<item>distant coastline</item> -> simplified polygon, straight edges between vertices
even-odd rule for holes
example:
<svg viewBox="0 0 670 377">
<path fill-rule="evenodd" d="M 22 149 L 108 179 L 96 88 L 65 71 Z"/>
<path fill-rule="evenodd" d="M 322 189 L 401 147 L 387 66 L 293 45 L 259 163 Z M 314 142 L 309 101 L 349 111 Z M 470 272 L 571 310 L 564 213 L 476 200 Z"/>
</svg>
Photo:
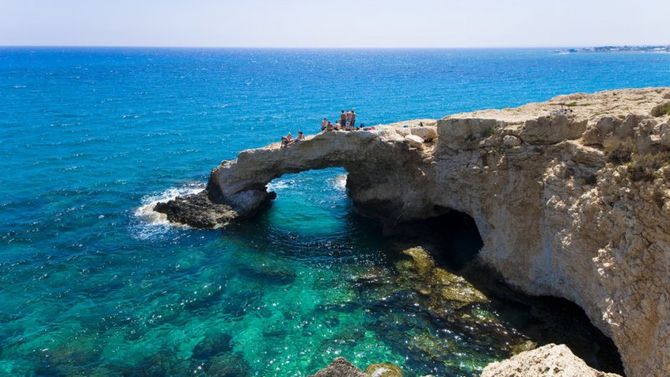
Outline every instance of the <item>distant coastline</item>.
<svg viewBox="0 0 670 377">
<path fill-rule="evenodd" d="M 499 50 L 539 50 L 552 52 L 560 54 L 581 53 L 615 53 L 619 52 L 660 53 L 670 53 L 670 44 L 666 45 L 613 45 L 582 47 L 548 46 L 476 46 L 470 47 L 456 46 L 450 47 L 446 46 L 424 47 L 332 47 L 306 46 L 218 46 L 198 45 L 188 46 L 148 45 L 144 46 L 140 45 L 4 45 L 0 45 L 0 50 L 112 50 L 217 50 L 240 51 L 367 51 L 473 51 L 480 50 L 484 51 Z"/>
<path fill-rule="evenodd" d="M 608 53 L 629 52 L 652 53 L 670 53 L 670 45 L 652 45 L 648 46 L 603 46 L 593 47 L 571 48 L 559 49 L 555 51 L 558 53 Z"/>
</svg>

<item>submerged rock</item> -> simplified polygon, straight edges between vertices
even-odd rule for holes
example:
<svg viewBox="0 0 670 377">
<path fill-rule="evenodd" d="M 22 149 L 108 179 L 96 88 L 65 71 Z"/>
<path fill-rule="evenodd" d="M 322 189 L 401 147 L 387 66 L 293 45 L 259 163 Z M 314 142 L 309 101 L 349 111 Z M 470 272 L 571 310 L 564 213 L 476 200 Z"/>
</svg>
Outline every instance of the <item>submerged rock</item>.
<svg viewBox="0 0 670 377">
<path fill-rule="evenodd" d="M 403 373 L 401 369 L 397 366 L 393 364 L 389 363 L 379 363 L 377 364 L 373 364 L 367 367 L 365 371 L 366 377 L 403 377 Z"/>
<path fill-rule="evenodd" d="M 515 345 L 511 346 L 512 353 L 516 355 L 520 353 L 529 351 L 534 349 L 538 347 L 537 343 L 534 342 L 530 340 L 527 340 L 523 342 Z"/>
<path fill-rule="evenodd" d="M 346 359 L 340 357 L 336 359 L 328 366 L 309 377 L 366 377 L 364 373 L 346 360 Z"/>
<path fill-rule="evenodd" d="M 208 359 L 215 355 L 223 352 L 227 352 L 231 350 L 231 337 L 228 333 L 214 332 L 206 334 L 204 339 L 195 346 L 192 351 L 192 358 L 199 359 Z"/>
<path fill-rule="evenodd" d="M 523 352 L 509 359 L 499 362 L 489 364 L 484 370 L 480 377 L 591 377 L 621 377 L 617 374 L 601 372 L 589 367 L 585 362 L 574 355 L 569 348 L 564 345 L 549 344 L 531 351 Z"/>
<path fill-rule="evenodd" d="M 250 375 L 250 367 L 241 355 L 236 353 L 232 354 L 225 354 L 214 357 L 208 362 L 206 370 L 207 372 L 207 376 L 216 377 L 244 377 Z"/>
<path fill-rule="evenodd" d="M 243 265 L 238 268 L 238 270 L 241 274 L 249 277 L 253 277 L 254 280 L 259 280 L 271 284 L 284 285 L 292 283 L 296 278 L 296 272 L 289 268 L 277 263 L 268 264 L 270 263 L 261 263 L 263 264 L 247 265 Z"/>
<path fill-rule="evenodd" d="M 432 272 L 435 267 L 435 263 L 433 259 L 426 250 L 421 247 L 414 247 L 404 250 L 402 253 L 405 255 L 410 257 L 409 264 L 401 264 L 402 268 L 408 268 L 412 270 L 422 277 L 429 278 Z"/>
<path fill-rule="evenodd" d="M 345 358 L 339 357 L 332 362 L 329 366 L 319 371 L 310 377 L 403 377 L 403 371 L 397 366 L 390 363 L 384 363 L 372 364 L 366 368 L 365 373 L 346 360 Z"/>
<path fill-rule="evenodd" d="M 429 308 L 438 315 L 442 316 L 445 310 L 451 308 L 460 308 L 471 304 L 488 302 L 488 298 L 462 277 L 454 274 L 442 268 L 436 267 L 435 261 L 426 250 L 421 247 L 413 247 L 402 252 L 410 259 L 399 261 L 396 265 L 401 277 L 402 283 L 410 285 L 419 294 L 428 298 Z"/>
</svg>

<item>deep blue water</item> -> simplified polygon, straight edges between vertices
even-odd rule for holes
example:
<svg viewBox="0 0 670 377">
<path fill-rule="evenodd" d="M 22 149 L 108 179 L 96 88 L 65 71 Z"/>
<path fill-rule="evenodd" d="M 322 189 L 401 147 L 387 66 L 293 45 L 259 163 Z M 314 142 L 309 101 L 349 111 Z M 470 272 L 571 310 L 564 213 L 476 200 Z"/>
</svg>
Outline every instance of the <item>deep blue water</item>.
<svg viewBox="0 0 670 377">
<path fill-rule="evenodd" d="M 360 289 L 354 276 L 382 267 L 385 274 L 394 275 L 394 261 L 388 250 L 393 247 L 374 225 L 354 215 L 342 187 L 343 171 L 335 169 L 283 177 L 272 184 L 280 196 L 268 212 L 252 221 L 220 232 L 167 227 L 142 216 L 141 206 L 177 191 L 184 192 L 204 183 L 210 169 L 246 148 L 265 145 L 289 131 L 317 132 L 322 116 L 335 117 L 340 109 L 356 108 L 359 122 L 373 124 L 413 118 L 431 118 L 482 108 L 514 106 L 567 93 L 620 88 L 670 85 L 670 54 L 617 53 L 557 54 L 550 50 L 232 50 L 195 49 L 70 49 L 4 48 L 0 52 L 0 375 L 216 375 L 297 376 L 310 374 L 341 354 L 361 366 L 386 360 L 403 366 L 407 374 L 473 375 L 487 363 L 507 355 L 503 340 L 469 335 L 454 323 L 438 321 L 404 299 L 386 300 L 407 293 Z M 476 307 L 474 314 L 504 322 L 494 307 Z"/>
</svg>

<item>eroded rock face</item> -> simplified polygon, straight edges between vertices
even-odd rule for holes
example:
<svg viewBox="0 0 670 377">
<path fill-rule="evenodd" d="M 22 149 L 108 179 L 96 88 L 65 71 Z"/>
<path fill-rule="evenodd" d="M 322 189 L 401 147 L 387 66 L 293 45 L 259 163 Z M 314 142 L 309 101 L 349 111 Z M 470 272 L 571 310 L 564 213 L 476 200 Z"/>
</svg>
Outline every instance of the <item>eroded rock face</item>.
<svg viewBox="0 0 670 377">
<path fill-rule="evenodd" d="M 162 202 L 155 205 L 154 210 L 165 214 L 170 222 L 189 225 L 198 228 L 217 228 L 227 225 L 232 221 L 239 218 L 239 214 L 229 205 L 216 203 L 212 202 L 207 196 L 207 192 L 204 191 L 199 193 L 183 197 L 178 197 L 167 202 Z"/>
<path fill-rule="evenodd" d="M 587 366 L 585 362 L 574 355 L 567 346 L 550 344 L 534 350 L 523 352 L 509 359 L 496 363 L 489 364 L 484 370 L 480 377 L 598 377 L 620 377 L 616 374 L 600 372 Z"/>
<path fill-rule="evenodd" d="M 659 111 L 670 95 L 670 88 L 612 91 L 590 95 L 575 94 L 512 109 L 483 111 L 453 115 L 435 122 L 404 122 L 368 131 L 323 133 L 283 149 L 277 145 L 241 152 L 237 160 L 226 162 L 213 171 L 206 193 L 210 202 L 227 205 L 240 214 L 252 213 L 267 199 L 266 184 L 282 174 L 335 166 L 348 170 L 347 190 L 359 212 L 380 219 L 390 228 L 403 221 L 435 217 L 451 209 L 469 214 L 475 220 L 484 244 L 478 258 L 498 271 L 511 284 L 530 294 L 563 297 L 580 305 L 595 325 L 614 340 L 621 354 L 628 376 L 670 376 L 670 163 L 669 132 L 670 116 Z M 414 127 L 434 127 L 438 135 L 418 148 L 407 141 Z"/>
</svg>

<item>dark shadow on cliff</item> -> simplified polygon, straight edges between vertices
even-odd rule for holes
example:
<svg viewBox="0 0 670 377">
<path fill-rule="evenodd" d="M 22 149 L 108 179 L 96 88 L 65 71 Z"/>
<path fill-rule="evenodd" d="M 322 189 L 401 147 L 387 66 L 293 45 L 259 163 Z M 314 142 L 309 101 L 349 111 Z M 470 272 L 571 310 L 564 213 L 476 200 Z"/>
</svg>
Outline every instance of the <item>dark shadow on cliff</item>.
<svg viewBox="0 0 670 377">
<path fill-rule="evenodd" d="M 427 244 L 432 251 L 432 255 L 438 264 L 451 270 L 458 272 L 475 260 L 479 251 L 483 247 L 483 242 L 473 218 L 462 212 L 451 210 L 445 210 L 445 215 L 424 220 L 407 222 L 396 225 L 392 231 L 393 237 L 401 242 L 417 242 L 422 245 Z"/>
<path fill-rule="evenodd" d="M 616 373 L 623 375 L 623 365 L 617 349 L 612 340 L 606 336 L 590 322 L 584 311 L 577 304 L 562 298 L 529 296 L 507 285 L 499 274 L 478 262 L 477 255 L 483 244 L 481 236 L 473 219 L 469 215 L 456 211 L 445 210 L 445 214 L 431 219 L 409 222 L 397 225 L 393 230 L 392 237 L 396 242 L 396 254 L 405 248 L 420 245 L 430 253 L 438 266 L 463 277 L 471 284 L 491 299 L 490 308 L 496 312 L 501 320 L 538 346 L 551 343 L 567 345 L 573 353 L 582 359 L 590 366 L 599 370 Z"/>
</svg>

